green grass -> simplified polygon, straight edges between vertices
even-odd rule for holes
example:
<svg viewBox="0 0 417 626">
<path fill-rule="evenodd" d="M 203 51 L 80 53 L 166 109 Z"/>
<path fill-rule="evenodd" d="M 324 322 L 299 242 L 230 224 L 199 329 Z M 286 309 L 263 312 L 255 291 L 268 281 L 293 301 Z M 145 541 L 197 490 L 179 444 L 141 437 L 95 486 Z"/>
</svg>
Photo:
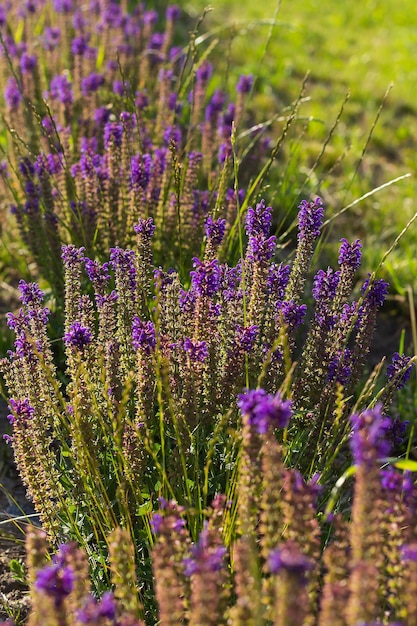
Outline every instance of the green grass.
<svg viewBox="0 0 417 626">
<path fill-rule="evenodd" d="M 236 0 L 215 0 L 207 20 L 213 32 L 228 33 L 225 59 L 230 73 L 253 73 L 257 78 L 255 93 L 251 105 L 258 121 L 268 119 L 296 99 L 304 76 L 309 72 L 305 100 L 298 111 L 300 119 L 286 144 L 285 163 L 281 160 L 273 171 L 270 182 L 277 210 L 281 207 L 290 192 L 295 198 L 302 188 L 321 195 L 334 216 L 354 200 L 389 181 L 407 173 L 412 175 L 368 197 L 337 218 L 337 233 L 350 237 L 360 237 L 364 244 L 364 270 L 374 269 L 395 238 L 415 212 L 417 160 L 417 107 L 414 96 L 417 73 L 414 57 L 417 35 L 412 17 L 415 8 L 414 1 L 366 0 L 360 3 L 307 0 L 283 0 L 280 6 L 273 0 L 247 0 L 244 5 Z M 404 296 L 409 285 L 417 293 L 416 225 L 413 225 L 387 260 L 382 271 L 397 293 Z M 185 3 L 188 12 L 198 15 L 206 4 L 201 0 Z M 283 184 L 278 173 L 287 167 L 286 189 L 272 188 Z M 336 128 L 331 132 L 348 91 L 350 95 Z M 315 165 L 330 132 L 332 135 L 323 154 Z M 330 259 L 336 245 L 329 245 Z"/>
</svg>

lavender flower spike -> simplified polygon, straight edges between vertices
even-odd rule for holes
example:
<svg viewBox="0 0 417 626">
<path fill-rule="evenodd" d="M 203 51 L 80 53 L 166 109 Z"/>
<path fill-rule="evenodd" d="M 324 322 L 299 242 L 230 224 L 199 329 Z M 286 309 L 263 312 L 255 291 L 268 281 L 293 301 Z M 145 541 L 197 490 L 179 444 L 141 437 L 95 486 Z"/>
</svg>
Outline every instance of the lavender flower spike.
<svg viewBox="0 0 417 626">
<path fill-rule="evenodd" d="M 220 245 L 223 239 L 225 233 L 226 225 L 226 220 L 221 218 L 215 220 L 209 215 L 205 223 L 205 232 L 208 239 L 212 241 L 212 243 L 216 245 Z"/>
<path fill-rule="evenodd" d="M 243 416 L 247 416 L 248 424 L 253 426 L 259 434 L 266 434 L 269 428 L 286 428 L 289 422 L 291 415 L 291 401 L 283 401 L 280 393 L 272 394 L 268 394 L 265 390 L 261 389 L 249 390 L 239 395 L 237 404 Z"/>
<path fill-rule="evenodd" d="M 298 237 L 299 241 L 306 238 L 313 240 L 319 238 L 324 212 L 324 208 L 321 200 L 318 196 L 314 202 L 302 201 L 299 207 L 298 222 L 299 220 Z"/>
<path fill-rule="evenodd" d="M 9 409 L 12 413 L 8 414 L 7 417 L 9 423 L 13 425 L 16 421 L 24 426 L 33 418 L 34 414 L 34 408 L 29 404 L 29 400 L 26 398 L 23 400 L 19 400 L 9 399 Z"/>
<path fill-rule="evenodd" d="M 249 237 L 255 237 L 258 235 L 262 235 L 266 238 L 268 237 L 272 223 L 272 207 L 265 207 L 265 201 L 261 200 L 254 209 L 250 206 L 248 209 L 245 221 L 245 226 L 246 232 Z"/>
<path fill-rule="evenodd" d="M 137 234 L 141 234 L 144 238 L 151 239 L 155 231 L 156 227 L 152 218 L 151 217 L 147 219 L 140 219 L 138 223 L 134 225 L 134 229 Z"/>
<path fill-rule="evenodd" d="M 297 545 L 291 542 L 288 542 L 270 553 L 268 561 L 269 569 L 272 574 L 276 574 L 281 571 L 285 571 L 296 575 L 303 579 L 309 570 L 313 569 L 313 563 L 302 553 Z"/>
<path fill-rule="evenodd" d="M 254 79 L 253 75 L 241 75 L 239 78 L 236 88 L 236 89 L 238 93 L 247 94 L 251 91 L 253 85 Z"/>
<path fill-rule="evenodd" d="M 154 324 L 149 320 L 146 322 L 142 322 L 138 316 L 135 316 L 132 321 L 132 344 L 135 349 L 142 349 L 148 354 L 154 351 L 156 346 L 156 337 Z"/>
<path fill-rule="evenodd" d="M 388 434 L 391 426 L 391 422 L 390 418 L 382 414 L 382 405 L 378 404 L 372 409 L 368 409 L 359 414 L 355 414 L 351 416 L 351 421 L 353 432 L 351 442 L 351 448 L 355 463 L 361 466 L 371 466 L 380 459 L 387 457 L 391 449 L 391 445 L 388 439 Z"/>
<path fill-rule="evenodd" d="M 388 366 L 386 372 L 387 378 L 389 382 L 395 379 L 395 387 L 398 389 L 402 389 L 410 378 L 412 370 L 414 364 L 412 362 L 410 365 L 411 358 L 405 355 L 401 355 L 397 352 L 395 352 L 392 358 L 392 362 Z"/>
<path fill-rule="evenodd" d="M 195 292 L 200 296 L 204 296 L 211 297 L 219 290 L 221 277 L 221 271 L 217 258 L 212 261 L 202 262 L 197 257 L 193 257 L 193 264 L 194 270 L 190 272 L 192 287 Z"/>
<path fill-rule="evenodd" d="M 362 245 L 359 239 L 356 240 L 355 243 L 351 244 L 344 238 L 341 238 L 341 243 L 338 262 L 340 266 L 345 265 L 355 269 L 359 268 L 361 260 L 361 251 Z"/>
<path fill-rule="evenodd" d="M 372 275 L 368 273 L 368 278 L 365 280 L 361 290 L 365 300 L 368 301 L 371 307 L 375 307 L 377 308 L 382 306 L 385 300 L 385 298 L 388 292 L 389 283 L 388 283 L 382 279 L 376 280 L 372 279 Z"/>
<path fill-rule="evenodd" d="M 201 531 L 199 539 L 197 543 L 191 547 L 191 556 L 183 560 L 184 572 L 187 577 L 197 573 L 204 574 L 219 571 L 224 565 L 224 560 L 226 553 L 226 549 L 224 546 L 210 545 L 208 532 L 206 528 Z"/>
<path fill-rule="evenodd" d="M 44 297 L 44 293 L 39 289 L 38 283 L 27 283 L 23 280 L 20 280 L 18 286 L 19 290 L 21 293 L 20 299 L 23 304 L 28 305 L 38 304 L 39 306 L 43 301 Z"/>
<path fill-rule="evenodd" d="M 70 327 L 68 332 L 64 335 L 63 340 L 66 344 L 74 349 L 82 351 L 88 344 L 92 342 L 93 336 L 91 330 L 83 326 L 78 322 L 74 322 Z"/>
<path fill-rule="evenodd" d="M 183 346 L 184 350 L 189 353 L 191 361 L 198 362 L 204 362 L 209 355 L 207 345 L 205 341 L 200 341 L 192 342 L 187 336 L 184 341 Z"/>
<path fill-rule="evenodd" d="M 35 586 L 37 590 L 42 592 L 54 599 L 55 605 L 58 608 L 62 606 L 64 600 L 72 591 L 74 584 L 74 574 L 72 568 L 68 567 L 62 567 L 57 562 L 55 564 L 45 567 L 37 572 Z"/>
</svg>

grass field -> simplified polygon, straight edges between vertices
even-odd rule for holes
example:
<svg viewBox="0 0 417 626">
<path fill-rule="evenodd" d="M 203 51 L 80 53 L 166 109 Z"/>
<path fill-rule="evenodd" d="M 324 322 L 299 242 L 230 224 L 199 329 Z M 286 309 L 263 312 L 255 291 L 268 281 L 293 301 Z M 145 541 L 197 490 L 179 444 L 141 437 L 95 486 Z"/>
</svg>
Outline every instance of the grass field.
<svg viewBox="0 0 417 626">
<path fill-rule="evenodd" d="M 364 199 L 337 220 L 337 234 L 362 238 L 365 250 L 364 268 L 374 269 L 389 246 L 416 211 L 416 178 L 417 108 L 414 95 L 417 78 L 417 67 L 414 61 L 417 42 L 417 21 L 412 0 L 397 3 L 392 0 L 365 0 L 360 3 L 307 0 L 285 0 L 281 2 L 248 0 L 244 5 L 236 0 L 214 1 L 206 19 L 213 30 L 213 37 L 218 33 L 229 42 L 222 50 L 230 72 L 252 73 L 257 77 L 256 94 L 252 101 L 253 112 L 262 120 L 266 120 L 296 99 L 304 76 L 309 72 L 304 101 L 299 111 L 298 135 L 292 138 L 291 163 L 280 164 L 293 172 L 294 187 L 303 185 L 303 176 L 310 190 L 321 195 L 333 214 L 377 187 L 407 173 L 412 175 Z M 417 265 L 416 226 L 412 225 L 410 230 L 387 260 L 382 271 L 400 295 L 410 286 L 417 291 Z M 204 1 L 194 1 L 184 5 L 193 16 L 199 15 L 205 6 Z M 288 189 L 275 190 L 277 208 Z M 337 128 L 333 127 L 343 106 Z M 343 104 L 349 92 L 349 100 Z"/>
</svg>

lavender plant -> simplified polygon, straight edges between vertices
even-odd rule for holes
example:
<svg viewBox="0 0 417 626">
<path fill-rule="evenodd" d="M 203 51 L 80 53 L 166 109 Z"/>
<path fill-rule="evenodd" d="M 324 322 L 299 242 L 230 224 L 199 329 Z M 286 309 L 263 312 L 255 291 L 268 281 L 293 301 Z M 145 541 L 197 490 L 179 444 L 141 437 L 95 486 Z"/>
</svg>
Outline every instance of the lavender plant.
<svg viewBox="0 0 417 626">
<path fill-rule="evenodd" d="M 321 284 L 333 272 L 320 270 L 314 282 L 316 307 L 306 339 L 297 334 L 308 308 L 301 302 L 311 258 L 323 215 L 321 200 L 301 204 L 298 247 L 293 264 L 274 263 L 275 239 L 270 233 L 272 210 L 262 201 L 246 215 L 247 249 L 235 267 L 230 267 L 216 258 L 225 230 L 224 220 L 209 218 L 206 223 L 206 248 L 201 260 L 194 257 L 187 288 L 181 285 L 178 273 L 153 267 L 151 242 L 155 227 L 150 217 L 135 224 L 136 245 L 130 249 L 111 247 L 109 260 L 103 264 L 86 256 L 83 248 L 64 246 L 62 252 L 65 280 L 65 380 L 60 380 L 47 330 L 49 312 L 42 303 L 43 295 L 36 283 L 20 283 L 22 307 L 18 315 L 9 314 L 7 321 L 16 334 L 15 348 L 0 363 L 8 390 L 13 430 L 11 441 L 22 478 L 52 542 L 76 539 L 88 552 L 97 589 L 107 588 L 109 581 L 100 579 L 109 549 L 106 538 L 118 524 L 127 530 L 148 590 L 151 583 L 148 552 L 153 542 L 150 521 L 158 496 L 184 505 L 188 528 L 194 541 L 203 527 L 204 511 L 218 493 L 225 493 L 233 502 L 248 478 L 248 495 L 239 497 L 247 509 L 236 527 L 233 513 L 228 520 L 229 539 L 242 524 L 244 536 L 250 536 L 261 500 L 261 466 L 256 473 L 252 465 L 260 462 L 261 436 L 268 432 L 269 412 L 283 411 L 276 425 L 285 426 L 291 400 L 293 419 L 284 432 L 286 463 L 308 478 L 320 471 L 327 482 L 336 458 L 339 468 L 350 464 L 342 446 L 350 435 L 349 415 L 354 404 L 363 408 L 374 402 L 371 390 L 359 394 L 359 381 L 376 316 L 388 286 L 370 276 L 357 303 L 350 301 L 345 274 L 353 269 L 344 262 L 348 252 L 357 258 L 360 245 L 342 242 L 340 269 L 335 275 L 332 298 Z M 408 357 L 396 355 L 388 371 L 388 382 L 381 391 L 385 415 L 395 389 L 403 384 L 413 363 Z M 235 400 L 243 388 L 262 386 L 253 403 L 269 407 L 267 393 L 282 392 L 271 409 L 244 410 L 252 419 L 242 425 Z M 313 490 L 299 487 L 297 472 L 286 479 L 290 511 L 294 508 L 290 493 L 301 489 L 306 510 L 312 507 Z M 270 474 L 275 453 L 273 447 L 265 456 L 264 474 Z M 316 382 L 312 373 L 313 362 L 319 363 Z M 240 462 L 242 477 L 237 488 L 236 473 Z M 318 361 L 319 337 L 324 347 Z M 264 525 L 274 524 L 265 512 Z M 393 432 L 399 427 L 391 419 Z"/>
<path fill-rule="evenodd" d="M 356 470 L 352 512 L 345 520 L 338 514 L 320 522 L 316 505 L 319 488 L 316 481 L 305 482 L 298 472 L 284 466 L 285 449 L 277 440 L 277 429 L 287 428 L 293 416 L 293 407 L 278 394 L 268 394 L 259 389 L 245 392 L 238 398 L 243 420 L 242 459 L 238 476 L 237 516 L 241 527 L 236 537 L 227 540 L 227 519 L 230 514 L 230 504 L 224 496 L 218 496 L 206 513 L 206 520 L 198 538 L 192 542 L 186 520 L 186 511 L 175 502 L 162 499 L 151 521 L 154 543 L 152 556 L 158 616 L 147 614 L 142 605 L 133 572 L 129 571 L 129 534 L 118 528 L 111 541 L 117 541 L 117 553 L 110 553 L 110 568 L 117 573 L 114 591 L 105 593 L 99 601 L 89 594 L 85 555 L 73 544 L 62 545 L 50 565 L 45 562 L 45 536 L 32 531 L 27 538 L 29 575 L 32 582 L 32 611 L 30 623 L 66 623 L 67 618 L 76 624 L 149 624 L 157 621 L 163 626 L 182 623 L 208 626 L 250 624 L 282 626 L 303 626 L 307 624 L 353 626 L 360 624 L 408 626 L 415 623 L 415 545 L 416 487 L 409 474 L 400 472 L 391 465 L 381 470 L 380 465 L 391 451 L 390 422 L 382 413 L 382 404 L 351 416 L 351 447 Z M 246 499 L 258 500 L 258 516 L 251 518 Z M 258 480 L 257 468 L 260 462 L 266 470 Z"/>
<path fill-rule="evenodd" d="M 200 252 L 205 220 L 214 205 L 216 215 L 223 215 L 230 229 L 236 217 L 238 200 L 234 188 L 231 163 L 231 128 L 240 129 L 245 123 L 245 105 L 253 79 L 244 75 L 237 83 L 234 103 L 221 89 L 216 89 L 211 79 L 213 69 L 207 58 L 210 50 L 200 50 L 195 43 L 195 31 L 188 46 L 177 46 L 175 31 L 181 12 L 177 6 L 167 7 L 164 30 L 159 31 L 158 13 L 139 3 L 131 13 L 112 0 L 83 5 L 39 0 L 21 8 L 11 4 L 2 12 L 0 58 L 6 122 L 9 132 L 1 173 L 5 189 L 13 198 L 12 210 L 22 238 L 55 295 L 62 296 L 63 278 L 60 251 L 62 244 L 83 246 L 88 254 L 104 261 L 111 246 L 132 246 L 134 239 L 133 225 L 139 220 L 152 217 L 157 228 L 154 250 L 158 264 L 175 266 L 182 272 L 184 263 Z M 256 141 L 250 132 L 248 138 L 239 140 L 239 154 L 251 143 L 254 147 L 245 158 L 241 184 L 248 182 L 249 162 L 253 158 L 258 164 L 266 149 L 265 140 Z"/>
</svg>

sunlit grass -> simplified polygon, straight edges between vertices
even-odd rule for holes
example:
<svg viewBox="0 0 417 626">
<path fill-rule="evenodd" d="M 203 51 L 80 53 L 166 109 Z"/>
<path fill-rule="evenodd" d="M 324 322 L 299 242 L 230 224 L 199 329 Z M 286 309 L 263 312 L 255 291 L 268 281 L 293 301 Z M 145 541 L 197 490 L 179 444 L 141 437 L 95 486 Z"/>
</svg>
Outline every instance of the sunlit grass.
<svg viewBox="0 0 417 626">
<path fill-rule="evenodd" d="M 408 172 L 411 176 L 381 193 L 375 194 L 344 215 L 340 223 L 348 236 L 360 236 L 366 243 L 365 266 L 373 266 L 416 210 L 413 201 L 417 190 L 415 178 L 417 171 L 416 149 L 417 121 L 414 90 L 417 74 L 413 52 L 417 36 L 411 18 L 415 4 L 408 0 L 399 4 L 389 0 L 354 3 L 309 0 L 246 2 L 243 10 L 239 1 L 216 1 L 211 3 L 212 10 L 207 18 L 213 29 L 219 28 L 229 33 L 228 75 L 243 71 L 256 75 L 256 93 L 250 106 L 261 119 L 268 119 L 296 98 L 304 75 L 309 72 L 305 100 L 299 110 L 300 121 L 294 126 L 292 142 L 286 144 L 285 163 L 279 162 L 276 168 L 276 186 L 271 176 L 270 191 L 278 200 L 291 194 L 296 197 L 303 178 L 308 179 L 308 187 L 324 197 L 335 213 L 351 201 L 388 181 Z M 392 253 L 382 272 L 396 291 L 403 296 L 409 284 L 416 291 L 417 261 L 415 250 L 415 226 Z M 317 166 L 312 170 L 348 93 L 349 97 L 343 108 L 343 113 Z M 198 14 L 207 3 L 197 0 L 185 4 L 189 12 Z M 289 170 L 283 186 L 282 173 L 284 167 Z M 370 131 L 377 117 L 378 121 L 370 136 Z"/>
</svg>

